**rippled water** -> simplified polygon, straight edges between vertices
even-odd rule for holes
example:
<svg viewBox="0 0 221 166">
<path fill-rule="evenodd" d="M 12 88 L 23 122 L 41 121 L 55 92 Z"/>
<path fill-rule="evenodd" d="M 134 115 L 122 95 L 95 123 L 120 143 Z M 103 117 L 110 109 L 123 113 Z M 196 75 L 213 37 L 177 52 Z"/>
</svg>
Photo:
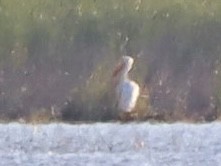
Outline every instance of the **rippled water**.
<svg viewBox="0 0 221 166">
<path fill-rule="evenodd" d="M 184 124 L 180 123 L 172 124 L 127 123 L 129 124 L 111 123 L 101 123 L 89 124 L 73 125 L 58 123 L 39 125 L 31 125 L 14 123 L 6 124 L 0 124 L 0 165 L 4 165 L 12 166 L 16 165 L 29 166 L 50 166 L 59 165 L 69 166 L 78 165 L 82 166 L 91 165 L 121 165 L 132 166 L 136 165 L 155 166 L 210 166 L 217 166 L 221 165 L 221 123 L 216 122 L 208 124 Z"/>
</svg>

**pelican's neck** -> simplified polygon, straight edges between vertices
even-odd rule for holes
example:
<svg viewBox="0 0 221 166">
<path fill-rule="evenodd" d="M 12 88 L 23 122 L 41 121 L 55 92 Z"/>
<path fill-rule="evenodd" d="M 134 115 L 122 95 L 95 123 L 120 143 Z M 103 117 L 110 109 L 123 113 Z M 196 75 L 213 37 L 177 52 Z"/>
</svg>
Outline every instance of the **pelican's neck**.
<svg viewBox="0 0 221 166">
<path fill-rule="evenodd" d="M 132 68 L 133 63 L 133 59 L 131 57 L 127 56 L 123 56 L 121 62 L 116 69 L 116 71 L 114 73 L 115 76 L 117 76 L 117 84 L 121 84 L 123 82 L 127 80 L 129 80 L 128 74 L 129 72 Z"/>
<path fill-rule="evenodd" d="M 122 82 L 129 79 L 128 72 L 129 74 L 129 69 L 128 68 L 124 68 L 124 69 L 121 74 L 119 80 L 119 82 Z"/>
</svg>

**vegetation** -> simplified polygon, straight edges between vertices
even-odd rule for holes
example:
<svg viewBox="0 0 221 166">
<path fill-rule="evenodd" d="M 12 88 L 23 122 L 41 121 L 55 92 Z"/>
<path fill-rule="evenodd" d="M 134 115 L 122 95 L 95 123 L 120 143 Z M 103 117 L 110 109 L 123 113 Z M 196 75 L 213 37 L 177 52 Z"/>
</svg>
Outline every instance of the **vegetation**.
<svg viewBox="0 0 221 166">
<path fill-rule="evenodd" d="M 193 1 L 181 0 L 128 0 L 122 1 L 113 0 L 0 0 L 0 118 L 13 120 L 21 118 L 33 120 L 35 115 L 41 115 L 58 117 L 64 120 L 110 120 L 116 118 L 116 114 L 109 75 L 116 62 L 123 53 L 134 57 L 136 65 L 131 76 L 142 86 L 149 87 L 149 101 L 139 101 L 138 107 L 144 120 L 148 118 L 150 114 L 158 114 L 165 119 L 181 120 L 185 119 L 202 120 L 214 120 L 220 115 L 221 103 L 221 67 L 220 63 L 221 53 L 221 4 L 219 0 L 197 0 Z"/>
</svg>

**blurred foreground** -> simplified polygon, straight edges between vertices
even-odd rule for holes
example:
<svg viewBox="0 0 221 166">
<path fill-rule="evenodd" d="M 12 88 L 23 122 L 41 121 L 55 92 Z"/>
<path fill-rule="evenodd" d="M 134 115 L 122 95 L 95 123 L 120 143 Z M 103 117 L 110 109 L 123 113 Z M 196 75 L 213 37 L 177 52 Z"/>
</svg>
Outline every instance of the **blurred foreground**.
<svg viewBox="0 0 221 166">
<path fill-rule="evenodd" d="M 145 166 L 165 166 L 169 165 L 192 166 L 219 166 L 221 163 L 221 123 L 216 122 L 208 124 L 182 124 L 184 123 L 168 124 L 133 123 L 125 124 L 113 123 L 77 124 L 73 125 L 58 123 L 43 125 L 20 124 L 16 123 L 0 124 L 0 161 L 0 165 L 5 165 L 12 166 L 16 165 L 20 166 L 33 166 L 44 165 L 51 166 L 55 165 L 64 166 L 80 165 L 78 166 L 94 165 L 98 166 L 109 165 L 125 165 L 132 166 L 136 165 Z"/>
</svg>

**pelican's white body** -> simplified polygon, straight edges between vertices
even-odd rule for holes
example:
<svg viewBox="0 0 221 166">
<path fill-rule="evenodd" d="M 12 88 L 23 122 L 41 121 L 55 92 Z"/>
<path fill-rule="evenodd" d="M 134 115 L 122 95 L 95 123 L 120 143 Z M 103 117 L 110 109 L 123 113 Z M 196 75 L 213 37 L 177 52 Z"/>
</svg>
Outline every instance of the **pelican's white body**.
<svg viewBox="0 0 221 166">
<path fill-rule="evenodd" d="M 133 58 L 132 58 L 128 56 L 123 56 L 121 62 L 120 61 L 120 66 L 121 66 L 119 70 L 117 70 L 118 75 L 117 79 L 116 92 L 117 102 L 117 106 L 120 111 L 127 112 L 131 112 L 134 108 L 136 105 L 137 100 L 140 92 L 139 91 L 139 87 L 137 83 L 133 81 L 128 78 L 128 73 L 131 69 L 134 61 Z"/>
<path fill-rule="evenodd" d="M 122 111 L 129 112 L 131 112 L 134 108 L 136 105 L 137 99 L 139 95 L 139 86 L 133 81 L 129 80 L 125 80 L 119 84 L 117 88 L 118 100 L 118 109 Z"/>
</svg>

